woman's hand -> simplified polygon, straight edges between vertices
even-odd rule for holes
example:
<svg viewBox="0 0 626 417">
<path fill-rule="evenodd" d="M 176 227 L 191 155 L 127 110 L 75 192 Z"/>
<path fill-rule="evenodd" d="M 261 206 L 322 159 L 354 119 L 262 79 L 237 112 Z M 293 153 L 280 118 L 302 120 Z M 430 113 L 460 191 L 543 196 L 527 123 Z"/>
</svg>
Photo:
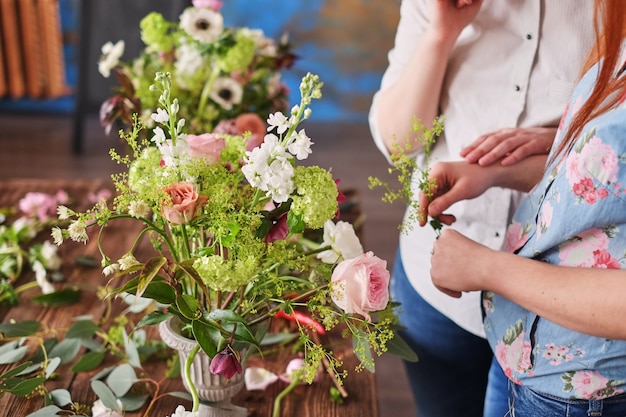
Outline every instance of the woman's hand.
<svg viewBox="0 0 626 417">
<path fill-rule="evenodd" d="M 532 155 L 548 154 L 552 146 L 557 130 L 556 128 L 548 128 L 536 127 L 534 128 L 507 128 L 498 130 L 481 136 L 468 146 L 462 149 L 460 154 L 467 161 L 471 163 L 477 163 L 482 166 L 488 166 L 499 160 L 502 166 L 510 166 Z"/>
<path fill-rule="evenodd" d="M 455 40 L 463 29 L 472 22 L 480 9 L 483 0 L 431 0 L 430 5 L 430 25 L 429 30 L 434 33 L 445 39 Z"/>
<path fill-rule="evenodd" d="M 476 242 L 471 240 L 452 229 L 444 229 L 435 242 L 431 259 L 431 278 L 436 288 L 448 295 L 457 298 L 461 297 L 462 292 L 484 290 L 483 278 L 490 276 L 488 264 L 492 250 Z"/>
<path fill-rule="evenodd" d="M 428 216 L 438 218 L 443 224 L 450 225 L 456 220 L 453 215 L 443 213 L 453 204 L 461 200 L 478 197 L 492 185 L 494 178 L 493 169 L 488 168 L 462 161 L 456 162 L 440 162 L 433 164 L 429 172 L 429 179 L 434 180 L 435 185 L 433 195 L 429 197 L 421 191 L 418 200 L 420 210 L 419 217 L 421 227 L 426 224 Z"/>
</svg>

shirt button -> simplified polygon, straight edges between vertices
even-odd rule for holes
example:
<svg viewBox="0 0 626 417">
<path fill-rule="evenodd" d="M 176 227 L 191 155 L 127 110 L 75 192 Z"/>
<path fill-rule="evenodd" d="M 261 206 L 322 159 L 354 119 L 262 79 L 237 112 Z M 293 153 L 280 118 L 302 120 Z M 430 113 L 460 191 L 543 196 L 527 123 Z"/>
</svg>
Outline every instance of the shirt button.
<svg viewBox="0 0 626 417">
<path fill-rule="evenodd" d="M 520 91 L 521 89 L 522 88 L 518 85 L 515 85 L 514 89 L 516 90 L 514 91 Z"/>
<path fill-rule="evenodd" d="M 528 40 L 532 39 L 532 35 L 531 34 L 527 34 L 526 37 L 527 41 Z"/>
</svg>

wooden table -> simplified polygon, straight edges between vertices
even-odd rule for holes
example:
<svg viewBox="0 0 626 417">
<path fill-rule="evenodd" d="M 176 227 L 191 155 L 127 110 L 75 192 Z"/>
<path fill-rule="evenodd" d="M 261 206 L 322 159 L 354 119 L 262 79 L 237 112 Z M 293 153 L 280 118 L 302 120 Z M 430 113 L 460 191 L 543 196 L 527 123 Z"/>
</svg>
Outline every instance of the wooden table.
<svg viewBox="0 0 626 417">
<path fill-rule="evenodd" d="M 353 371 L 357 361 L 352 352 L 350 340 L 341 340 L 333 345 L 334 355 L 342 358 L 349 375 L 343 386 L 348 394 L 341 405 L 331 401 L 329 391 L 333 384 L 330 377 L 326 375 L 313 385 L 300 386 L 284 399 L 281 417 L 352 417 L 378 417 L 378 402 L 374 375 L 366 371 Z M 36 291 L 25 293 L 17 306 L 11 308 L 0 307 L 0 322 L 36 320 L 53 329 L 62 329 L 70 326 L 74 317 L 90 314 L 95 322 L 105 314 L 105 305 L 96 297 L 95 288 L 105 282 L 100 268 L 90 268 L 74 262 L 77 255 L 87 255 L 99 260 L 95 239 L 91 239 L 86 245 L 69 242 L 62 244 L 59 251 L 63 259 L 63 271 L 67 283 L 79 285 L 83 288 L 81 302 L 70 306 L 45 308 L 28 300 L 29 296 L 37 295 Z M 14 206 L 29 191 L 52 193 L 60 189 L 66 191 L 72 200 L 69 206 L 77 210 L 83 210 L 88 207 L 87 195 L 111 184 L 104 181 L 21 180 L 0 181 L 0 207 Z M 46 383 L 47 390 L 62 388 L 70 391 L 73 401 L 90 405 L 97 399 L 90 387 L 90 379 L 94 373 L 72 373 L 68 365 L 62 365 L 58 370 L 58 378 Z M 264 391 L 242 391 L 232 402 L 248 409 L 250 417 L 270 417 L 274 399 L 287 385 L 279 381 Z M 23 398 L 5 394 L 0 399 L 0 414 L 13 417 L 22 417 L 43 407 L 42 397 Z M 107 241 L 113 243 L 118 255 L 123 254 L 130 246 L 133 233 L 128 233 L 128 226 L 116 225 L 111 227 Z M 173 413 L 177 405 L 183 403 L 189 410 L 190 402 L 170 396 L 164 396 L 158 400 L 150 416 L 166 417 Z M 288 350 L 282 350 L 279 354 L 264 358 L 263 367 L 279 374 L 294 355 Z M 161 387 L 161 392 L 182 391 L 182 384 L 179 378 L 165 380 Z M 144 366 L 149 375 L 156 374 L 161 375 L 165 365 L 158 360 Z M 32 281 L 34 276 L 29 272 L 22 277 L 23 282 Z M 0 374 L 12 368 L 12 365 L 0 365 Z M 126 413 L 127 417 L 144 416 L 144 412 Z"/>
</svg>

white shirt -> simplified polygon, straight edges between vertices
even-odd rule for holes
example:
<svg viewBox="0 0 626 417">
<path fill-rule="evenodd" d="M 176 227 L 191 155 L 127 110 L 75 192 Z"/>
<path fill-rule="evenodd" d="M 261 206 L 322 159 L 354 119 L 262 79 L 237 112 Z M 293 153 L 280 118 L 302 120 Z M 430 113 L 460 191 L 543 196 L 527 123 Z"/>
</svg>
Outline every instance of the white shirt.
<svg viewBox="0 0 626 417">
<path fill-rule="evenodd" d="M 509 127 L 557 126 L 570 94 L 580 75 L 581 67 L 593 43 L 593 0 L 486 0 L 474 21 L 463 30 L 451 53 L 439 102 L 441 112 L 445 117 L 445 128 L 432 153 L 432 161 L 460 160 L 459 152 L 482 134 Z M 415 226 L 412 231 L 400 235 L 400 251 L 405 269 L 411 283 L 424 299 L 464 329 L 484 338 L 479 293 L 466 293 L 458 300 L 437 291 L 430 278 L 430 255 L 435 237 L 433 228 Z M 509 190 L 493 188 L 478 198 L 457 203 L 448 210 L 457 220 L 452 227 L 468 237 L 494 249 L 501 249 L 506 228 L 522 194 Z M 389 65 L 383 76 L 380 91 L 393 84 L 411 57 L 416 40 L 428 26 L 428 0 L 402 0 L 400 19 L 393 48 L 388 55 Z M 370 112 L 369 121 L 374 142 L 389 161 L 389 155 L 377 127 L 375 118 L 376 92 Z"/>
</svg>

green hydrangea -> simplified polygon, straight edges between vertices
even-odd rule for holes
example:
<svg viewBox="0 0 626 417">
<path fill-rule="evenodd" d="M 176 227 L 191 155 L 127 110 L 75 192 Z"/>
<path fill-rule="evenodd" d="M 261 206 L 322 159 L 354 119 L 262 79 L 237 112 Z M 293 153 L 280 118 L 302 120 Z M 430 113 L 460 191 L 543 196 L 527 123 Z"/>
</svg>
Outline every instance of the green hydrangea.
<svg viewBox="0 0 626 417">
<path fill-rule="evenodd" d="M 155 167 L 159 167 L 159 163 L 161 158 L 161 154 L 158 148 L 154 147 L 146 147 L 142 152 L 139 158 L 132 162 L 129 168 L 128 178 L 128 182 L 131 190 L 141 195 L 149 194 L 152 193 L 155 187 L 155 177 L 153 174 Z"/>
<path fill-rule="evenodd" d="M 293 180 L 296 188 L 291 208 L 293 213 L 300 216 L 307 226 L 313 229 L 321 228 L 329 218 L 333 218 L 338 208 L 337 198 L 338 194 L 337 187 L 331 174 L 323 168 L 316 166 L 299 166 L 295 168 Z"/>
<path fill-rule="evenodd" d="M 158 51 L 169 51 L 173 49 L 175 36 L 172 36 L 169 32 L 172 24 L 166 20 L 163 15 L 157 12 L 151 12 L 142 19 L 140 23 L 141 35 L 141 39 L 146 45 L 155 49 Z"/>
<path fill-rule="evenodd" d="M 235 35 L 235 45 L 226 51 L 219 63 L 221 70 L 227 73 L 243 70 L 249 66 L 254 58 L 256 47 L 254 40 L 240 32 Z"/>
<path fill-rule="evenodd" d="M 227 260 L 217 254 L 210 256 L 204 256 L 194 261 L 193 265 L 205 284 L 210 288 L 217 291 L 236 291 L 242 286 L 246 285 L 255 277 L 259 267 L 256 259 L 252 256 L 231 260 Z"/>
</svg>

